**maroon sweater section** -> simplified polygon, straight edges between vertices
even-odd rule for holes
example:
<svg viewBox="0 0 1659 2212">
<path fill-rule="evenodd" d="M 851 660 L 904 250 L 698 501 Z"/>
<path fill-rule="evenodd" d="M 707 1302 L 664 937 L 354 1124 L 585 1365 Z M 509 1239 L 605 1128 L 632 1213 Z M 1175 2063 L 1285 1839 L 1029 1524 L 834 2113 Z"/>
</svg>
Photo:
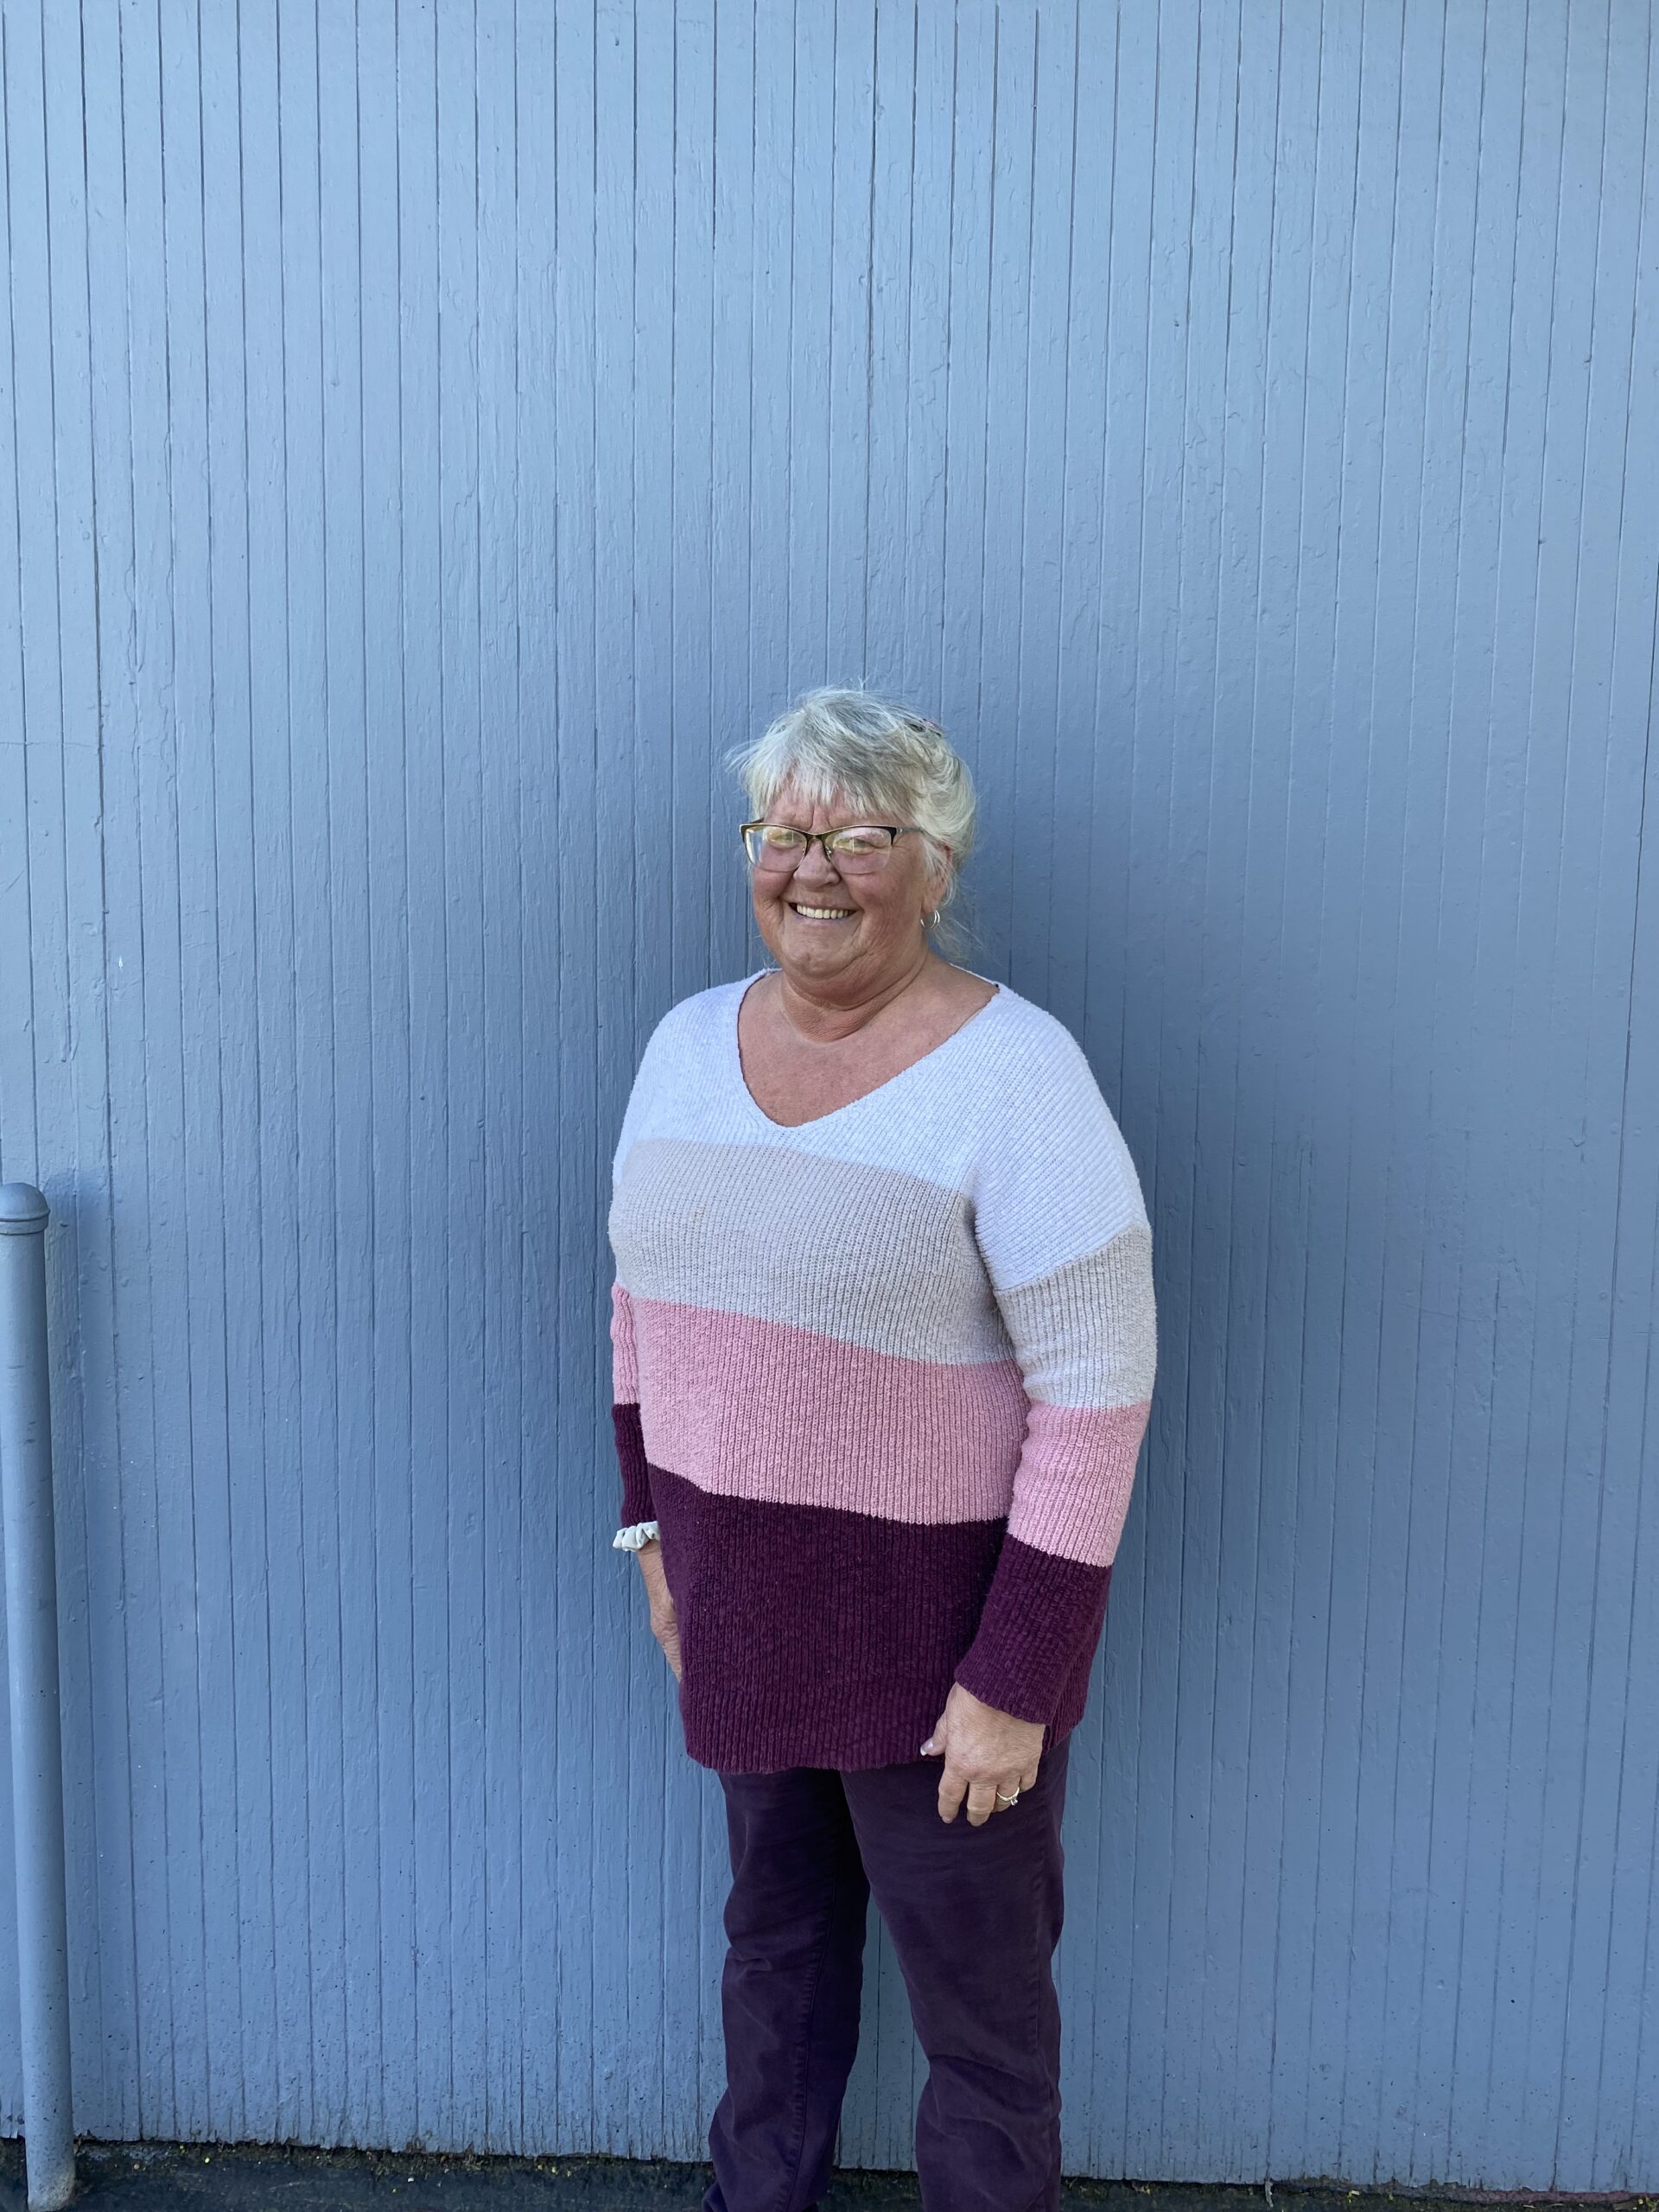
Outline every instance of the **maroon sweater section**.
<svg viewBox="0 0 1659 2212">
<path fill-rule="evenodd" d="M 1019 1718 L 1046 1723 L 1049 1742 L 1070 1732 L 1082 1717 L 1107 1600 L 1111 1569 L 1059 1561 L 1008 1536 L 1003 1519 L 918 1526 L 840 1510 L 773 1503 L 710 1492 L 646 1461 L 637 1404 L 613 1408 L 626 1522 L 658 1521 L 664 1570 L 674 1601 L 684 1665 L 679 1700 L 687 1748 L 694 1760 L 729 1771 L 766 1771 L 801 1764 L 857 1770 L 913 1759 L 941 1715 L 953 1681 Z"/>
</svg>

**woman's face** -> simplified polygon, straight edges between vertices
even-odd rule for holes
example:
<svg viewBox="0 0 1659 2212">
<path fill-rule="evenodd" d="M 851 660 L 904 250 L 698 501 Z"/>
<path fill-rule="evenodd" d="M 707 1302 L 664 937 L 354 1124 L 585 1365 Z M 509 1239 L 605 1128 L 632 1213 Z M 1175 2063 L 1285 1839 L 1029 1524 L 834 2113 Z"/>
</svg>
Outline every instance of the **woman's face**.
<svg viewBox="0 0 1659 2212">
<path fill-rule="evenodd" d="M 843 876 L 821 843 L 811 844 L 791 871 L 757 866 L 751 872 L 754 918 L 767 947 L 789 979 L 804 987 L 875 990 L 914 964 L 923 944 L 921 924 L 940 887 L 931 872 L 926 847 L 918 836 L 897 838 L 880 868 Z M 765 819 L 817 832 L 848 827 L 871 817 L 840 800 L 814 806 L 800 799 L 786 783 L 766 811 Z"/>
</svg>

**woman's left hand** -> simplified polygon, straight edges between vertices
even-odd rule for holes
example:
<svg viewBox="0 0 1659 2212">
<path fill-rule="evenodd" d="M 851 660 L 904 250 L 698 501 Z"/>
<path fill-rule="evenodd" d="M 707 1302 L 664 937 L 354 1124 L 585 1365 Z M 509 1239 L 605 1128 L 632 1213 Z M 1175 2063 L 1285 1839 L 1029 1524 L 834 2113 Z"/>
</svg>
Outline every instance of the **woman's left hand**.
<svg viewBox="0 0 1659 2212">
<path fill-rule="evenodd" d="M 1035 1784 L 1045 1730 L 1043 1724 L 1022 1720 L 979 1700 L 957 1682 L 950 1688 L 944 1711 L 922 1750 L 923 1756 L 944 1756 L 944 1764 L 938 1794 L 940 1819 L 948 1823 L 955 1820 L 965 1796 L 969 1825 L 982 1825 L 995 1811 L 1007 1810 L 1007 1799 Z"/>
</svg>

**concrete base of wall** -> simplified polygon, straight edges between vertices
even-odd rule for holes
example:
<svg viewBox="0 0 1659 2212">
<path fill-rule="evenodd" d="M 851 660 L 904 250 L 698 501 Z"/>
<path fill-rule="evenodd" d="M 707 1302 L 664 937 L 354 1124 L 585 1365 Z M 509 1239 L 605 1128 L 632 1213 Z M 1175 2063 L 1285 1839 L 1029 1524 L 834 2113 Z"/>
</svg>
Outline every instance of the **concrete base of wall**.
<svg viewBox="0 0 1659 2212">
<path fill-rule="evenodd" d="M 180 2144 L 105 2144 L 82 2139 L 77 2144 L 77 2205 L 96 2212 L 697 2212 L 709 2177 L 706 2166 L 602 2158 L 464 2158 L 273 2145 Z M 1471 2203 L 1606 2205 L 1659 2209 L 1656 2198 L 1432 2196 L 1355 2191 L 1338 2185 L 1274 2184 L 1270 2200 L 1265 2189 L 1079 2181 L 1067 2184 L 1061 2202 L 1070 2212 L 1376 2212 L 1392 2205 L 1422 2212 Z M 852 2171 L 837 2176 L 822 2212 L 917 2212 L 920 2203 L 913 2176 Z M 0 2212 L 26 2212 L 23 2145 L 16 2138 L 0 2139 Z"/>
</svg>

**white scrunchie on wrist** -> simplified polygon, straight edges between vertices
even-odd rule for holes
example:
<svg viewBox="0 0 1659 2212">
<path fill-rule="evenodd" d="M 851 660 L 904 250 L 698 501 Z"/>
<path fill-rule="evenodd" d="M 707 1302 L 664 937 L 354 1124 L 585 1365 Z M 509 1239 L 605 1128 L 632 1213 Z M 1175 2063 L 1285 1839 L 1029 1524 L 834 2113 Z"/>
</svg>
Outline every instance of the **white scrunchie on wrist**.
<svg viewBox="0 0 1659 2212">
<path fill-rule="evenodd" d="M 659 1536 L 658 1523 L 653 1519 L 620 1529 L 613 1540 L 613 1548 L 636 1552 Z"/>
</svg>

